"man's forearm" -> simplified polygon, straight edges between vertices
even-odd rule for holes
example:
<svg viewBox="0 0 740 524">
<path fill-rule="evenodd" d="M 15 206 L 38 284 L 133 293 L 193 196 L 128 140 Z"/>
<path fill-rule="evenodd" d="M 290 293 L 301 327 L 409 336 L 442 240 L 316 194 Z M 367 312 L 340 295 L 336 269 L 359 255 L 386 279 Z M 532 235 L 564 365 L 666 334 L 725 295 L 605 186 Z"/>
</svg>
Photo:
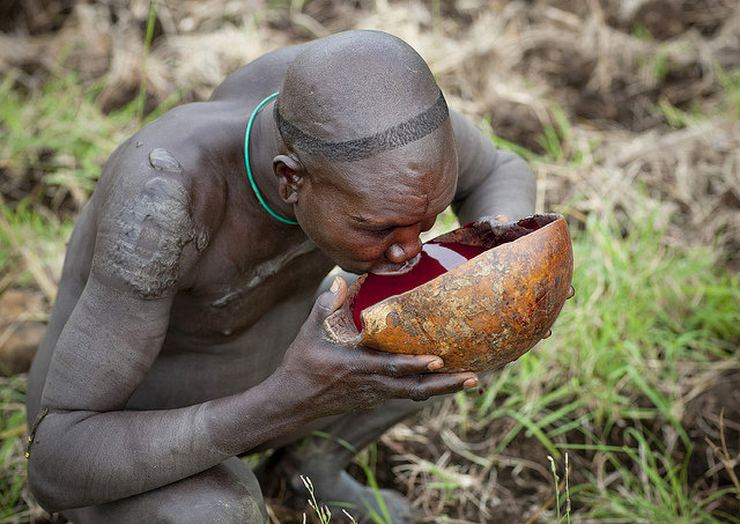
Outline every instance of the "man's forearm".
<svg viewBox="0 0 740 524">
<path fill-rule="evenodd" d="M 247 451 L 271 439 L 289 434 L 307 422 L 297 410 L 288 409 L 276 401 L 280 385 L 269 379 L 243 393 L 180 409 L 149 411 L 121 411 L 101 413 L 85 411 L 50 411 L 39 423 L 30 447 L 29 478 L 33 491 L 43 506 L 52 511 L 108 502 L 144 492 L 201 472 L 236 454 Z"/>
<path fill-rule="evenodd" d="M 465 223 L 477 220 L 485 216 L 503 215 L 511 221 L 532 214 L 535 208 L 536 188 L 536 178 L 524 160 L 514 154 L 498 150 L 496 164 L 492 166 L 489 175 L 482 180 L 479 185 L 460 202 L 454 208 L 460 222 Z"/>
</svg>

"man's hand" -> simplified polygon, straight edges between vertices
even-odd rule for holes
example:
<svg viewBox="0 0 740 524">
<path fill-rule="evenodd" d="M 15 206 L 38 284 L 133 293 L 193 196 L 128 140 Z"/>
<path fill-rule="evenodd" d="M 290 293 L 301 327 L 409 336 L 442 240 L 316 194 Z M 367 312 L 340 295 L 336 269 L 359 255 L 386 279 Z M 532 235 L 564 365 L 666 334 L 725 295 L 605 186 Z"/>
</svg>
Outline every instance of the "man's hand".
<svg viewBox="0 0 740 524">
<path fill-rule="evenodd" d="M 386 353 L 362 348 L 348 348 L 329 341 L 323 327 L 324 320 L 342 305 L 347 295 L 347 284 L 341 277 L 337 277 L 329 290 L 319 296 L 309 316 L 298 335 L 287 351 L 282 364 L 275 373 L 285 384 L 286 395 L 294 395 L 294 401 L 304 409 L 311 410 L 318 417 L 371 408 L 386 400 L 394 398 L 407 398 L 419 401 L 438 395 L 451 393 L 478 386 L 477 374 L 471 372 L 453 373 L 433 373 L 445 365 L 440 357 L 432 355 L 410 355 Z"/>
</svg>

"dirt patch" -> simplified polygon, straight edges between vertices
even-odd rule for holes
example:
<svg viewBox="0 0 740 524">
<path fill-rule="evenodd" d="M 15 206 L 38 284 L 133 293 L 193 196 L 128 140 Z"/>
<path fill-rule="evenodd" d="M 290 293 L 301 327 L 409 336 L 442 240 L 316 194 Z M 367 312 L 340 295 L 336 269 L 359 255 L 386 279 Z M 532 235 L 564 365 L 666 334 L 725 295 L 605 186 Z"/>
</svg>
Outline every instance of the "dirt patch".
<svg viewBox="0 0 740 524">
<path fill-rule="evenodd" d="M 731 486 L 737 481 L 740 455 L 740 372 L 720 374 L 706 389 L 688 402 L 682 422 L 688 430 L 694 448 L 688 468 L 689 482 L 696 486 L 708 495 Z M 716 509 L 730 515 L 740 515 L 740 502 L 737 498 L 729 496 L 717 500 Z"/>
<path fill-rule="evenodd" d="M 0 359 L 0 375 L 8 376 L 27 371 L 30 367 L 34 354 L 46 331 L 46 325 L 44 319 L 46 307 L 42 294 L 38 292 L 29 290 L 12 289 L 0 294 Z"/>
<path fill-rule="evenodd" d="M 147 108 L 153 108 L 179 91 L 181 101 L 204 100 L 227 74 L 272 49 L 351 28 L 380 28 L 406 39 L 429 62 L 452 107 L 507 141 L 530 150 L 539 181 L 538 210 L 568 210 L 575 230 L 591 215 L 645 216 L 637 206 L 646 194 L 656 209 L 649 219 L 667 224 L 669 244 L 714 246 L 730 267 L 740 268 L 740 225 L 736 219 L 740 203 L 740 128 L 737 123 L 736 76 L 740 61 L 740 8 L 729 0 L 597 0 L 579 3 L 565 0 L 430 2 L 309 0 L 302 2 L 159 1 L 146 68 L 142 62 L 149 3 L 144 0 L 87 2 L 71 0 L 11 1 L 0 6 L 0 72 L 9 72 L 18 94 L 29 95 L 51 78 L 72 73 L 95 94 L 95 105 L 108 114 L 133 102 L 144 84 Z M 469 428 L 456 419 L 455 403 L 448 399 L 418 417 L 396 427 L 378 443 L 377 479 L 381 486 L 401 490 L 432 520 L 440 514 L 473 522 L 547 521 L 553 508 L 553 481 L 547 457 L 551 452 L 523 430 L 498 453 L 496 449 L 515 424 L 511 417 L 498 417 L 485 427 Z M 715 373 L 689 397 L 681 420 L 692 441 L 688 484 L 706 496 L 732 486 L 740 445 L 740 375 Z M 45 180 L 65 163 L 64 153 L 49 147 L 19 169 L 0 163 L 0 203 L 11 208 L 29 197 L 43 213 L 77 213 L 86 196 L 71 198 Z M 0 358 L 12 372 L 24 369 L 41 337 L 49 305 L 34 293 L 13 288 L 0 296 Z M 597 452 L 571 453 L 572 484 L 613 477 L 614 469 Z M 278 495 L 269 501 L 279 522 L 302 522 L 301 511 L 285 506 Z M 724 496 L 711 509 L 737 515 L 740 509 L 733 496 Z M 620 447 L 625 442 L 624 427 L 617 425 L 610 429 L 607 442 Z M 562 436 L 562 443 L 587 444 L 581 432 L 573 430 Z M 645 429 L 665 437 L 663 421 Z M 655 407 L 645 399 L 635 401 L 635 409 Z M 364 482 L 364 474 L 356 466 L 351 473 Z M 679 463 L 684 450 L 675 448 Z"/>
</svg>

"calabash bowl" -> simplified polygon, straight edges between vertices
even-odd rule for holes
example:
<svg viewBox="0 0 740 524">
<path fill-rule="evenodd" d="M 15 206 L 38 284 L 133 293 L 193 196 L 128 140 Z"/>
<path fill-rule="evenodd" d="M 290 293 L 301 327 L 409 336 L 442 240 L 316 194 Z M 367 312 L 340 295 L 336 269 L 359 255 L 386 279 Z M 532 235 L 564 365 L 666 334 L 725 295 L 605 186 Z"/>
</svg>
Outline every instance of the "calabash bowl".
<svg viewBox="0 0 740 524">
<path fill-rule="evenodd" d="M 413 354 L 431 354 L 440 356 L 445 363 L 444 371 L 483 371 L 497 369 L 517 359 L 548 334 L 570 292 L 573 267 L 572 245 L 566 222 L 561 215 L 541 214 L 506 224 L 475 223 L 436 238 L 430 243 L 451 242 L 486 249 L 481 254 L 413 289 L 385 299 L 363 310 L 360 315 L 363 329 L 359 332 L 353 320 L 354 300 L 368 275 L 361 276 L 350 286 L 348 296 L 343 306 L 324 321 L 326 332 L 335 342 L 348 346 L 362 346 L 387 352 Z"/>
</svg>

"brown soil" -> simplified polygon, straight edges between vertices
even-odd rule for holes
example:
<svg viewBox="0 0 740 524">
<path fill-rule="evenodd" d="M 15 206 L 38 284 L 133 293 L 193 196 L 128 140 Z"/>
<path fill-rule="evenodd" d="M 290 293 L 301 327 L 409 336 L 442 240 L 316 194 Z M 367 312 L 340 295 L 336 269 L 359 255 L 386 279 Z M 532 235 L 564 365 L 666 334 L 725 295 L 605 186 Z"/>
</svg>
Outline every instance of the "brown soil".
<svg viewBox="0 0 740 524">
<path fill-rule="evenodd" d="M 688 430 L 694 448 L 688 468 L 689 482 L 708 494 L 732 485 L 731 471 L 735 468 L 740 452 L 740 372 L 721 374 L 702 392 L 688 402 L 682 423 Z M 717 509 L 729 515 L 740 515 L 740 500 L 733 497 L 722 497 Z"/>
<path fill-rule="evenodd" d="M 566 204 L 577 228 L 590 213 L 640 214 L 637 195 L 648 193 L 668 217 L 670 243 L 715 245 L 730 267 L 740 268 L 740 178 L 740 134 L 735 107 L 728 107 L 722 74 L 740 68 L 740 7 L 732 0 L 597 0 L 574 2 L 567 0 L 422 2 L 309 0 L 302 2 L 281 2 L 201 0 L 159 1 L 154 35 L 145 80 L 149 109 L 180 89 L 184 101 L 207 99 L 213 87 L 232 71 L 273 48 L 356 27 L 380 27 L 409 41 L 429 62 L 452 106 L 510 142 L 545 156 L 531 163 L 539 178 L 538 210 L 562 210 Z M 510 429 L 510 419 L 494 420 L 488 427 L 471 429 L 461 444 L 445 431 L 444 421 L 455 405 L 450 400 L 395 429 L 378 443 L 378 479 L 381 485 L 402 490 L 428 515 L 444 514 L 473 522 L 519 522 L 525 514 L 537 520 L 552 494 L 552 477 L 546 466 L 548 451 L 522 433 L 490 465 L 468 464 L 466 445 L 492 449 Z M 130 103 L 139 91 L 148 1 L 12 0 L 0 4 L 0 72 L 17 71 L 16 87 L 29 93 L 53 75 L 74 71 L 84 85 L 103 84 L 97 102 L 106 113 Z M 681 417 L 694 446 L 689 465 L 689 484 L 708 494 L 733 483 L 729 473 L 740 452 L 740 374 L 718 375 L 695 391 Z M 34 284 L 46 297 L 7 283 L 14 278 L 0 274 L 0 367 L 11 373 L 27 369 L 33 349 L 38 345 L 53 292 L 45 281 Z M 443 489 L 426 489 L 432 480 L 422 460 L 466 465 L 454 482 L 486 482 L 487 500 L 445 498 Z M 44 185 L 44 169 L 34 168 L 11 176 L 0 161 L 0 204 L 12 206 L 31 193 L 43 193 L 48 204 L 56 191 Z M 595 455 L 586 453 L 573 457 L 572 483 L 584 482 Z M 300 522 L 302 516 L 273 499 L 273 508 L 281 522 Z M 729 514 L 740 514 L 737 499 L 724 497 L 717 508 Z M 80 203 L 65 196 L 64 206 L 55 206 L 74 216 Z M 543 134 L 555 132 L 559 152 L 543 140 Z M 613 442 L 623 443 L 623 428 L 613 428 Z M 578 442 L 578 434 L 568 434 L 568 443 Z M 670 117 L 672 108 L 685 120 Z M 428 5 L 440 5 L 437 14 Z"/>
</svg>

